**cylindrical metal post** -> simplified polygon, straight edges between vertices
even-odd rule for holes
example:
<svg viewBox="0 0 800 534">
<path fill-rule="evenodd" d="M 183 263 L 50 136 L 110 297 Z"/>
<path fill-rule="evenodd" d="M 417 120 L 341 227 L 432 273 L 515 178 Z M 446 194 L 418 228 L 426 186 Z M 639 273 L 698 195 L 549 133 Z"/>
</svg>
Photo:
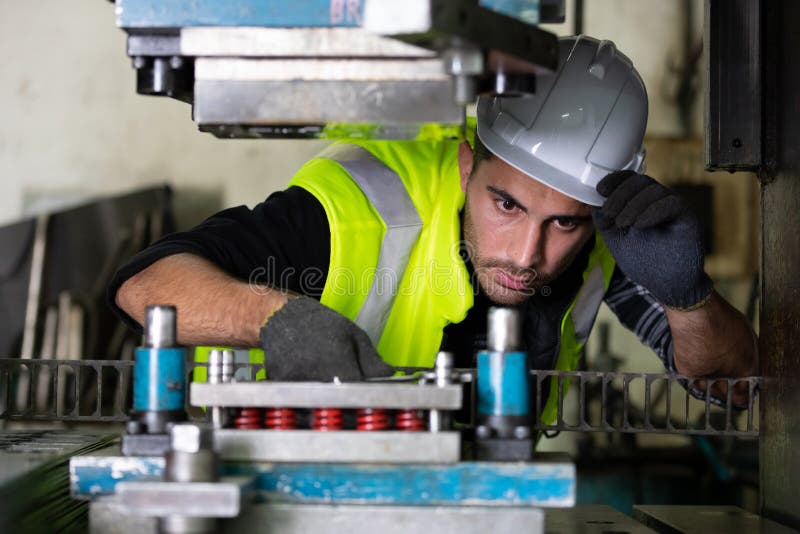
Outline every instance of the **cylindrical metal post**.
<svg viewBox="0 0 800 534">
<path fill-rule="evenodd" d="M 167 423 L 185 419 L 185 362 L 186 352 L 184 348 L 176 346 L 176 310 L 174 306 L 148 306 L 145 311 L 144 346 L 135 350 L 133 414 L 134 422 L 128 427 L 133 433 L 164 434 L 167 430 Z"/>
<path fill-rule="evenodd" d="M 152 306 L 147 306 L 145 312 L 144 347 L 149 348 L 160 348 L 173 347 L 177 344 L 176 325 L 176 309 L 174 306 L 162 305 L 156 305 Z"/>
<path fill-rule="evenodd" d="M 454 363 L 454 355 L 449 352 L 442 351 L 437 354 L 435 362 L 434 373 L 434 382 L 436 386 L 443 387 L 452 383 L 452 374 Z M 441 432 L 449 429 L 451 424 L 451 414 L 446 411 L 432 409 L 429 412 L 429 422 L 428 426 L 430 432 Z"/>
<path fill-rule="evenodd" d="M 529 398 L 527 356 L 525 352 L 520 350 L 521 320 L 518 310 L 510 308 L 491 308 L 488 315 L 487 350 L 478 353 L 477 387 L 477 412 L 480 425 L 488 428 L 479 428 L 478 435 L 505 438 L 513 438 L 521 433 L 517 427 L 529 425 Z"/>
<path fill-rule="evenodd" d="M 487 350 L 493 352 L 513 352 L 518 350 L 521 346 L 520 335 L 521 337 L 521 320 L 519 310 L 511 308 L 491 307 L 488 313 L 487 342 Z"/>
<path fill-rule="evenodd" d="M 233 366 L 234 358 L 234 354 L 232 350 L 221 350 L 215 349 L 210 351 L 209 357 L 208 374 L 208 382 L 213 384 L 230 382 L 233 376 L 234 371 Z M 211 420 L 214 428 L 224 428 L 228 423 L 227 410 L 222 407 L 216 406 L 211 408 Z"/>
</svg>

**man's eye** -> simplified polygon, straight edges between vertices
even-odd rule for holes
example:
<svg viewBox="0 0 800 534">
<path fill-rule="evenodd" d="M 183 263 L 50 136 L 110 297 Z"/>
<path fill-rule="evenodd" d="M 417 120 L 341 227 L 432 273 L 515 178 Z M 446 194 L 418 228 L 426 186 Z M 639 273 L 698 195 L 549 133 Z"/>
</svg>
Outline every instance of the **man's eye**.
<svg viewBox="0 0 800 534">
<path fill-rule="evenodd" d="M 496 201 L 496 202 L 500 210 L 506 212 L 510 212 L 514 211 L 517 207 L 516 203 L 510 200 L 504 199 L 500 199 Z"/>
<path fill-rule="evenodd" d="M 574 220 L 570 219 L 562 218 L 553 220 L 556 227 L 562 230 L 571 230 L 575 228 L 577 224 Z"/>
</svg>

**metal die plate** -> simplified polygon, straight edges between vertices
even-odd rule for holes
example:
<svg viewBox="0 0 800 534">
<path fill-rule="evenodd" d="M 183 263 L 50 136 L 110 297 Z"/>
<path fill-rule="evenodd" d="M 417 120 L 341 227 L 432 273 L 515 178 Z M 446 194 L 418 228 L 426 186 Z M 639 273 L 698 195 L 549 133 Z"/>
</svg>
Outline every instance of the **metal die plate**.
<svg viewBox="0 0 800 534">
<path fill-rule="evenodd" d="M 192 26 L 180 28 L 180 53 L 187 56 L 200 57 L 273 57 L 277 58 L 300 57 L 332 57 L 336 58 L 349 57 L 404 57 L 436 57 L 434 51 L 402 42 L 395 39 L 383 37 L 359 28 L 321 28 L 287 27 L 283 28 L 251 27 L 225 27 Z"/>
<path fill-rule="evenodd" d="M 250 407 L 277 407 L 310 408 L 326 407 L 337 408 L 358 408 L 363 407 L 393 409 L 428 409 L 451 410 L 460 409 L 462 401 L 462 389 L 460 385 L 442 387 L 401 384 L 353 383 L 338 384 L 305 382 L 263 382 L 213 384 L 196 382 L 191 384 L 190 400 L 193 406 Z"/>
<path fill-rule="evenodd" d="M 246 430 L 224 429 L 215 431 L 215 445 L 223 460 L 246 461 L 291 462 L 381 463 L 399 464 L 404 463 L 454 463 L 459 461 L 461 449 L 460 432 L 431 432 L 381 431 L 377 432 L 349 431 L 322 432 L 309 430 Z"/>
<path fill-rule="evenodd" d="M 562 509 L 548 509 L 545 513 L 545 529 L 548 534 L 606 534 L 610 533 L 629 534 L 647 534 L 654 533 L 654 531 L 612 507 L 604 505 L 579 505 L 572 508 Z"/>
<path fill-rule="evenodd" d="M 259 532 L 289 534 L 316 532 L 345 532 L 353 534 L 405 534 L 411 532 L 434 532 L 438 534 L 483 534 L 487 533 L 532 534 L 544 534 L 544 512 L 540 509 L 528 507 L 491 508 L 487 507 L 460 507 L 353 505 L 309 505 L 266 503 L 250 507 L 225 530 L 232 532 Z"/>
<path fill-rule="evenodd" d="M 122 482 L 117 485 L 116 490 L 123 513 L 147 516 L 162 517 L 177 515 L 188 517 L 235 517 L 240 513 L 242 493 L 241 482 L 248 482 L 252 479 L 248 477 L 236 482 Z"/>
<path fill-rule="evenodd" d="M 642 505 L 634 505 L 633 516 L 644 524 L 660 533 L 729 532 L 755 532 L 765 534 L 787 534 L 797 532 L 794 530 L 734 506 Z"/>
</svg>

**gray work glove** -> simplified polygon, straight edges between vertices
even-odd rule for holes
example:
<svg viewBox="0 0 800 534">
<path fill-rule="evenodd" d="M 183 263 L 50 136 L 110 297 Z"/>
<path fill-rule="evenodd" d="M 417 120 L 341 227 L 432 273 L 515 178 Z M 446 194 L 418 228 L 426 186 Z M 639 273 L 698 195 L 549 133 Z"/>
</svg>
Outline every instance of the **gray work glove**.
<svg viewBox="0 0 800 534">
<path fill-rule="evenodd" d="M 701 227 L 696 217 L 674 193 L 648 176 L 629 171 L 620 171 L 608 175 L 597 184 L 597 191 L 608 199 L 602 207 L 593 209 L 593 219 L 605 242 L 620 269 L 632 280 L 647 289 L 661 304 L 678 309 L 691 309 L 707 301 L 713 290 L 713 283 L 703 269 L 704 256 Z"/>
<path fill-rule="evenodd" d="M 268 379 L 278 381 L 331 381 L 335 376 L 344 381 L 351 381 L 374 377 L 392 376 L 394 369 L 383 361 L 376 351 L 366 333 L 350 320 L 315 300 L 307 297 L 292 298 L 265 322 L 260 331 L 260 341 L 265 354 L 265 367 Z"/>
</svg>

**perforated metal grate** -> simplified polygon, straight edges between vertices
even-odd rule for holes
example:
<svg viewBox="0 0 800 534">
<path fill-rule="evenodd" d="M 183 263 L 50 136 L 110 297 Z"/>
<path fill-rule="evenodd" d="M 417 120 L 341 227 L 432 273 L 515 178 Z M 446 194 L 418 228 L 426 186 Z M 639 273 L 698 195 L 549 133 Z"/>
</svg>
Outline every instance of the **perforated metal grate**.
<svg viewBox="0 0 800 534">
<path fill-rule="evenodd" d="M 531 387 L 536 413 L 541 413 L 551 394 L 556 402 L 556 416 L 552 424 L 543 423 L 539 417 L 533 429 L 545 432 L 565 431 L 643 433 L 758 437 L 758 397 L 760 377 L 703 379 L 666 374 L 651 374 L 583 371 L 531 371 Z M 124 422 L 130 409 L 133 361 L 85 360 L 72 361 L 0 359 L 0 419 L 54 420 L 96 422 Z M 235 363 L 235 378 L 240 381 L 249 381 L 265 373 L 262 364 Z M 734 408 L 731 385 L 741 390 L 746 401 Z M 191 381 L 196 369 L 207 364 L 187 362 L 187 379 Z M 187 410 L 193 418 L 204 418 L 204 411 L 187 404 Z M 724 399 L 715 399 L 710 392 L 728 391 Z M 404 380 L 416 380 L 413 376 Z"/>
</svg>

